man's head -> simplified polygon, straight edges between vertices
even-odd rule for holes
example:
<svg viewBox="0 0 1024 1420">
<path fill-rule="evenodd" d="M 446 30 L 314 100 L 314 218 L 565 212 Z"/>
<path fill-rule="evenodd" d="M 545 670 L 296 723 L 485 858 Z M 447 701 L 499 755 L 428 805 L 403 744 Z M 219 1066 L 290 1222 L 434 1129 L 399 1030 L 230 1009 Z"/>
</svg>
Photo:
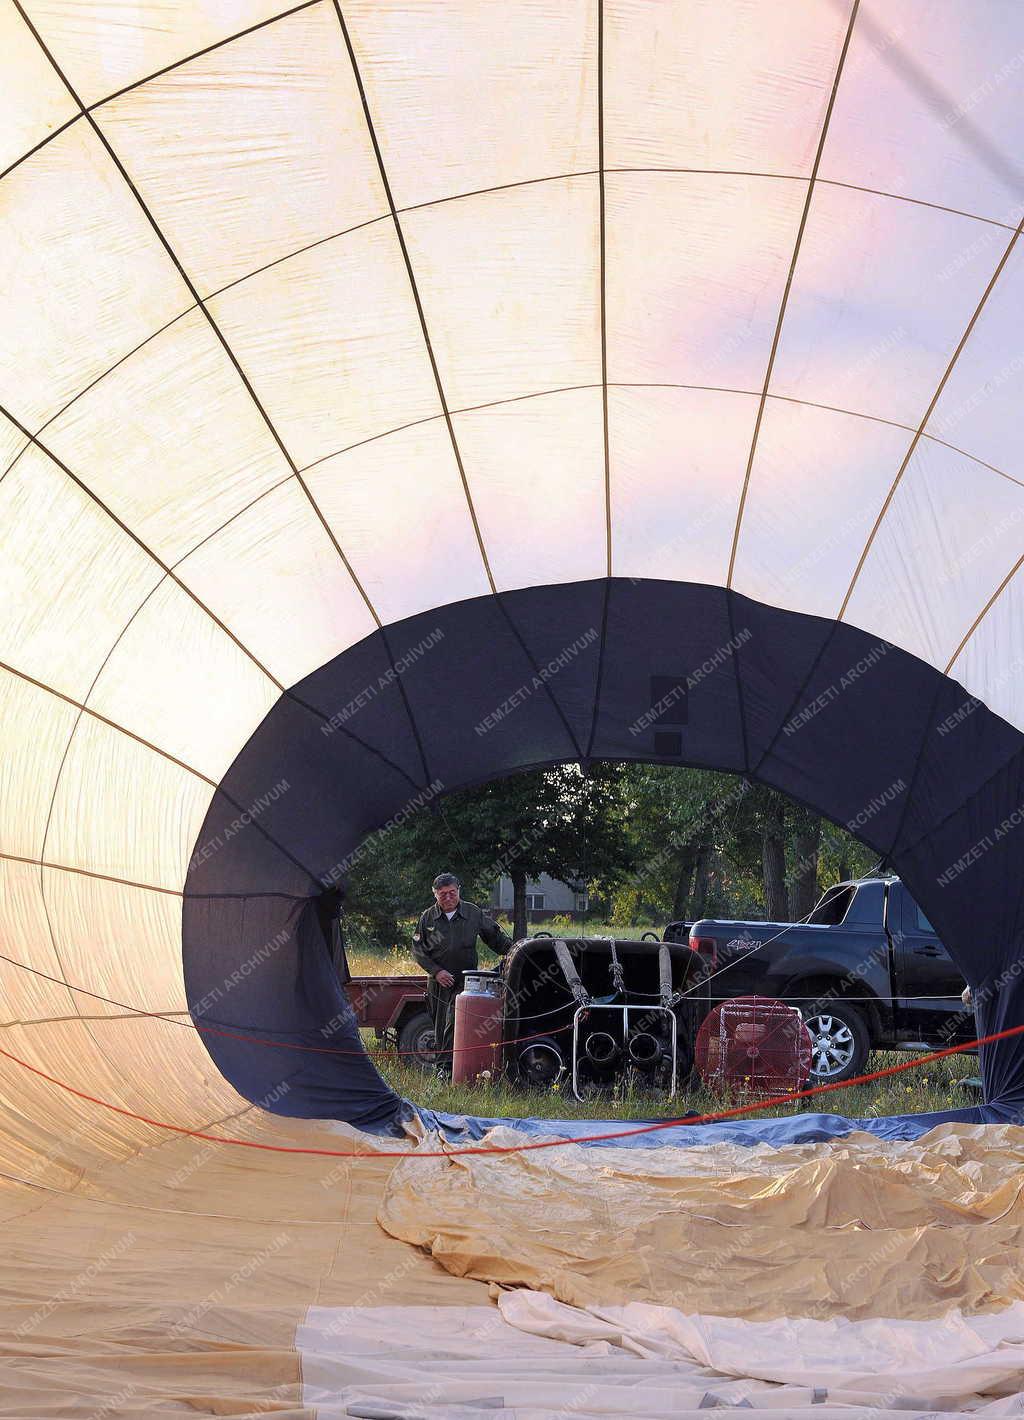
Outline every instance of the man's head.
<svg viewBox="0 0 1024 1420">
<path fill-rule="evenodd" d="M 442 911 L 449 912 L 456 910 L 460 900 L 460 882 L 454 874 L 445 872 L 438 875 L 434 880 L 432 885 L 435 898 Z"/>
</svg>

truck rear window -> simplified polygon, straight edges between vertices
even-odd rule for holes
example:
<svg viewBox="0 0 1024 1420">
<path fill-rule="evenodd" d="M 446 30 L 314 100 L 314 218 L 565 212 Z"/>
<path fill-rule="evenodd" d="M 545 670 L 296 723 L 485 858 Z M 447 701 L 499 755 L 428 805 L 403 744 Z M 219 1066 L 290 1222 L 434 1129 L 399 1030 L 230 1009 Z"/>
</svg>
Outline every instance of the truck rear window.
<svg viewBox="0 0 1024 1420">
<path fill-rule="evenodd" d="M 819 901 L 807 920 L 809 925 L 838 925 L 843 922 L 851 904 L 855 889 L 852 884 L 845 884 L 828 890 Z"/>
</svg>

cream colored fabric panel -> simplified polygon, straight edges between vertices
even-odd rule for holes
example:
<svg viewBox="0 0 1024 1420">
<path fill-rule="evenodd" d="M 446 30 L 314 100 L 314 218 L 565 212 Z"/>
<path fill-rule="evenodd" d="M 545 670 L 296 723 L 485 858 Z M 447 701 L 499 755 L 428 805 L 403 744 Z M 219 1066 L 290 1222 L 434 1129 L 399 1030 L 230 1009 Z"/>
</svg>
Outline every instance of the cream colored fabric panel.
<svg viewBox="0 0 1024 1420">
<path fill-rule="evenodd" d="M 519 0 L 496 9 L 477 0 L 411 0 L 383 5 L 377 0 L 356 0 L 343 6 L 396 205 L 400 208 L 506 184 L 598 168 L 597 0 Z"/>
<path fill-rule="evenodd" d="M 610 382 L 700 384 L 749 390 L 762 388 L 806 192 L 806 183 L 701 174 L 609 174 L 606 180 L 606 276 L 608 372 Z"/>
<path fill-rule="evenodd" d="M 67 988 L 59 984 L 60 968 L 55 964 L 46 972 L 56 980 L 54 982 L 0 958 L 0 1026 L 5 1030 L 12 1025 L 45 1021 L 76 1015 L 75 1004 Z M 35 876 L 35 888 L 38 893 L 39 869 L 20 864 L 0 863 L 0 887 L 5 891 L 19 891 L 12 882 L 9 868 L 24 868 Z M 26 924 L 24 914 L 5 905 L 2 915 L 5 920 L 13 917 L 16 930 L 21 934 Z M 0 946 L 6 955 L 10 955 L 12 943 L 9 939 Z M 33 961 L 33 972 L 42 970 L 36 957 Z M 33 889 L 26 884 L 22 890 L 27 894 Z M 5 1041 L 0 1030 L 0 1048 Z"/>
<path fill-rule="evenodd" d="M 134 0 L 127 6 L 115 0 L 26 0 L 25 8 L 85 104 L 94 103 L 128 84 L 135 83 L 167 65 L 175 64 L 204 48 L 294 6 L 278 0 L 173 0 Z"/>
<path fill-rule="evenodd" d="M 600 389 L 587 389 L 528 399 L 455 416 L 455 429 L 495 582 L 499 590 L 603 576 L 606 570 L 604 459 Z"/>
<path fill-rule="evenodd" d="M 96 118 L 203 296 L 307 245 L 381 215 L 389 210 L 334 5 L 324 3 L 284 18 L 165 75 L 103 106 Z"/>
<path fill-rule="evenodd" d="M 1024 345 L 1020 339 L 1024 306 L 1024 243 L 1018 243 L 1009 257 L 927 425 L 927 432 L 962 448 L 1024 481 L 1024 450 L 1021 437 L 1021 411 L 1024 406 Z M 975 243 L 968 251 L 969 263 L 983 272 L 992 267 L 990 251 L 978 251 Z"/>
<path fill-rule="evenodd" d="M 97 1100 L 187 1127 L 200 1127 L 216 1117 L 245 1108 L 228 1085 L 217 1077 L 194 1034 L 164 1021 L 99 1019 L 79 1019 L 72 1011 L 66 1018 L 9 1027 L 3 1033 L 2 1048 L 16 1059 L 0 1058 L 0 1169 L 41 1184 L 66 1186 L 61 1174 L 70 1167 L 74 1186 L 83 1186 L 82 1170 L 125 1157 L 170 1137 L 165 1132 L 98 1104 Z M 170 1030 L 183 1037 L 172 1062 L 161 1037 Z M 34 1071 L 58 1080 L 92 1098 L 79 1098 Z M 152 1061 L 152 1074 L 139 1072 L 138 1060 Z M 79 1269 L 93 1259 L 82 1254 L 79 1240 Z M 50 1257 L 56 1240 L 46 1240 Z"/>
<path fill-rule="evenodd" d="M 29 441 L 23 433 L 12 423 L 4 415 L 0 414 L 0 481 L 2 479 L 23 450 L 28 446 Z"/>
<path fill-rule="evenodd" d="M 26 857 L 39 857 L 52 793 L 60 765 L 79 713 L 75 708 L 46 691 L 6 671 L 0 669 L 0 740 L 4 746 L 0 761 L 0 851 Z"/>
<path fill-rule="evenodd" d="M 601 382 L 598 182 L 595 176 L 543 183 L 477 196 L 406 214 L 401 220 L 448 406 L 457 409 L 536 392 Z"/>
<path fill-rule="evenodd" d="M 46 429 L 45 442 L 143 541 L 168 563 L 175 562 L 270 487 L 289 476 L 288 464 L 203 312 L 195 309 L 155 337 L 71 405 Z"/>
<path fill-rule="evenodd" d="M 17 160 L 78 112 L 78 107 L 43 52 L 37 41 L 12 3 L 0 8 L 0 171 Z"/>
<path fill-rule="evenodd" d="M 89 706 L 217 782 L 278 697 L 275 685 L 188 594 L 168 578 L 158 587 L 123 633 L 99 675 L 89 699 Z"/>
<path fill-rule="evenodd" d="M 809 174 L 849 16 L 849 5 L 805 0 L 785 0 L 784 7 L 751 0 L 605 0 L 605 128 L 607 167 L 671 167 Z"/>
<path fill-rule="evenodd" d="M 178 891 L 184 881 L 187 864 L 214 790 L 207 783 L 124 734 L 88 716 L 83 716 L 73 739 L 58 785 L 44 854 L 48 862 L 74 868 L 81 868 L 136 883 Z"/>
<path fill-rule="evenodd" d="M 390 218 L 284 262 L 214 299 L 208 304 L 290 452 L 300 467 L 334 454 L 355 443 L 440 412 L 438 397 L 401 250 Z"/>
<path fill-rule="evenodd" d="M 1002 221 L 1018 222 L 1024 202 L 1018 158 L 1024 145 L 1024 112 L 1021 107 L 1022 17 L 1019 6 L 1000 2 L 980 5 L 974 0 L 951 0 L 893 4 L 891 0 L 862 0 L 836 101 L 820 170 L 821 176 L 933 202 Z"/>
<path fill-rule="evenodd" d="M 130 1111 L 184 1127 L 199 1127 L 220 1115 L 245 1108 L 229 1085 L 218 1075 L 194 1030 L 163 1020 L 110 1018 L 84 1021 L 70 1020 L 10 1031 L 11 1053 L 75 1088 Z M 89 1112 L 85 1116 L 88 1126 L 132 1130 L 146 1146 L 166 1137 L 165 1131 L 156 1131 L 151 1126 L 125 1119 L 123 1127 L 115 1115 L 91 1102 L 82 1102 Z M 140 1059 L 148 1062 L 145 1072 L 137 1068 Z M 58 1117 L 65 1110 L 56 1105 Z"/>
<path fill-rule="evenodd" d="M 819 184 L 815 190 L 787 308 L 771 385 L 773 393 L 817 402 L 918 426 L 1007 243 L 1007 232 L 954 214 Z M 976 244 L 990 259 L 965 263 L 965 253 Z"/>
<path fill-rule="evenodd" d="M 74 124 L 4 180 L 0 217 L 0 246 L 5 254 L 5 282 L 0 298 L 0 321 L 6 336 L 0 347 L 0 403 L 33 430 L 156 330 L 191 305 L 191 297 L 128 188 L 87 123 Z"/>
<path fill-rule="evenodd" d="M 758 401 L 754 395 L 686 390 L 645 388 L 609 390 L 609 441 L 611 472 L 612 570 L 615 575 L 725 583 L 745 466 L 751 442 Z"/>
<path fill-rule="evenodd" d="M 14 1061 L 0 1058 L 0 1157 L 3 1171 L 36 1186 L 66 1188 L 80 1185 L 84 1166 L 123 1157 L 151 1142 L 153 1130 L 147 1126 L 120 1117 L 51 1084 Z M 83 1082 L 78 1087 L 85 1093 L 95 1093 L 102 1073 L 103 1085 L 111 1083 L 109 1068 L 104 1064 L 81 1023 L 54 1023 L 49 1027 L 35 1025 L 4 1031 L 3 1049 L 52 1077 L 66 1067 Z M 42 1240 L 36 1231 L 34 1255 L 38 1266 Z M 80 1074 L 83 1064 L 94 1073 L 88 1082 Z M 41 1202 L 38 1192 L 32 1191 L 30 1207 Z M 39 1052 L 39 1044 L 48 1050 L 45 1059 Z M 36 1035 L 41 1037 L 37 1045 L 31 1044 Z M 78 1269 L 82 1269 L 80 1244 Z M 13 1261 L 7 1251 L 7 1267 Z"/>
<path fill-rule="evenodd" d="M 44 893 L 53 940 L 68 983 L 126 1004 L 115 1006 L 84 994 L 74 994 L 75 1008 L 83 1015 L 121 1014 L 127 1008 L 159 1012 L 186 1010 L 181 959 L 181 900 L 177 895 L 157 892 L 76 873 L 45 870 Z"/>
<path fill-rule="evenodd" d="M 60 964 L 54 952 L 42 894 L 42 874 L 39 865 L 0 857 L 0 951 L 8 960 L 0 960 L 0 1023 L 6 1026 L 12 1022 L 42 1020 L 76 1014 L 75 1004 L 66 987 L 58 984 L 61 976 Z"/>
<path fill-rule="evenodd" d="M 245 645 L 283 686 L 289 686 L 374 629 L 374 619 L 317 515 L 296 481 L 292 479 L 257 502 L 180 565 L 180 578 L 237 634 Z"/>
<path fill-rule="evenodd" d="M 943 670 L 988 597 L 1024 555 L 1024 488 L 980 466 L 961 454 L 924 439 L 918 446 L 882 522 L 847 608 L 845 619 L 867 629 L 884 626 L 887 638 Z"/>
<path fill-rule="evenodd" d="M 911 433 L 901 428 L 816 407 L 768 399 L 762 421 L 741 524 L 733 584 L 738 591 L 774 606 L 829 617 L 837 615 L 875 520 L 910 445 Z"/>
<path fill-rule="evenodd" d="M 25 453 L 0 483 L 0 524 L 11 531 L 0 566 L 0 660 L 78 700 L 85 698 L 94 677 L 119 633 L 159 580 L 161 570 L 114 522 L 43 453 L 34 447 Z"/>
<path fill-rule="evenodd" d="M 22 1062 L 76 1090 L 137 1114 L 157 1115 L 168 1122 L 192 1126 L 203 1107 L 197 1093 L 182 1109 L 180 1087 L 171 1079 L 162 1079 L 155 1069 L 151 1078 L 139 1071 L 130 1049 L 143 1046 L 140 1039 L 110 1037 L 111 1030 L 132 1023 L 93 1021 L 71 1018 L 42 1025 L 14 1026 L 4 1032 L 4 1048 Z M 38 1120 L 40 1129 L 49 1129 L 58 1121 L 69 1133 L 63 1147 L 70 1154 L 80 1150 L 124 1157 L 125 1145 L 138 1149 L 154 1142 L 154 1128 L 81 1099 L 34 1075 L 16 1062 L 0 1058 L 0 1100 L 6 1095 L 28 1118 Z M 140 1028 L 146 1032 L 177 1029 L 162 1022 L 144 1022 Z"/>
<path fill-rule="evenodd" d="M 370 442 L 310 468 L 306 478 L 312 493 L 382 620 L 386 624 L 431 608 L 488 592 L 489 585 L 447 425 L 439 418 Z"/>
<path fill-rule="evenodd" d="M 1024 650 L 1020 643 L 1020 628 L 1024 614 L 1024 585 L 1018 571 L 992 603 L 950 668 L 950 674 L 984 702 L 992 711 L 1018 726 L 1024 724 Z M 982 613 L 983 605 L 975 610 L 975 618 Z"/>
</svg>

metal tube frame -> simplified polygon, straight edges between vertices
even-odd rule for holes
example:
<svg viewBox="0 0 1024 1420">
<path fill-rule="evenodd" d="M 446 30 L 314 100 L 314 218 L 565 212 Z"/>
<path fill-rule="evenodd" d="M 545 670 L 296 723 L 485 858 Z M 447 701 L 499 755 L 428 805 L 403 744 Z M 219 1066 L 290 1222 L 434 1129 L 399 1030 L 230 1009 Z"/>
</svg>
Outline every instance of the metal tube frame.
<svg viewBox="0 0 1024 1420">
<path fill-rule="evenodd" d="M 625 1053 L 629 1030 L 630 1013 L 649 1019 L 655 1015 L 667 1015 L 671 1022 L 671 1055 L 672 1065 L 671 1080 L 667 1098 L 675 1098 L 677 1087 L 677 1049 L 678 1021 L 674 1011 L 664 1006 L 617 1004 L 593 1004 L 579 1006 L 574 1014 L 572 1048 L 572 1078 L 573 1094 L 579 1103 L 586 1102 L 579 1091 L 578 1065 L 579 1057 L 579 1023 L 584 1014 L 599 1011 L 613 1011 L 622 1013 L 623 1049 Z"/>
</svg>

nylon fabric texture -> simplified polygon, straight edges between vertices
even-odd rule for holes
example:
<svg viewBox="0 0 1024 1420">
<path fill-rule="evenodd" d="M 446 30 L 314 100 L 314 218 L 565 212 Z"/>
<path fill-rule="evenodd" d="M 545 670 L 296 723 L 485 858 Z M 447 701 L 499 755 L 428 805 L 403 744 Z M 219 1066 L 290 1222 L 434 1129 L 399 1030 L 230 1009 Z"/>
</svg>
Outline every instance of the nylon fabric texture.
<svg viewBox="0 0 1024 1420">
<path fill-rule="evenodd" d="M 785 8 L 739 0 L 449 0 L 134 0 L 1 0 L 0 42 L 0 946 L 0 1197 L 11 1266 L 1 1305 L 7 1414 L 279 1413 L 294 1418 L 387 1400 L 388 1377 L 351 1349 L 324 1395 L 303 1394 L 299 1333 L 311 1308 L 484 1307 L 485 1283 L 453 1276 L 418 1246 L 462 1268 L 629 1306 L 665 1294 L 671 1248 L 702 1250 L 733 1208 L 782 1282 L 771 1297 L 745 1274 L 736 1305 L 841 1308 L 833 1262 L 854 1276 L 887 1217 L 911 1287 L 882 1265 L 876 1302 L 934 1322 L 944 1301 L 961 1315 L 1013 1313 L 1016 1206 L 1010 1185 L 1024 1105 L 1024 1048 L 1017 1037 L 982 1047 L 983 1103 L 942 1117 L 855 1121 L 822 1114 L 667 1131 L 660 1148 L 572 1148 L 481 1160 L 401 1162 L 383 1206 L 385 1161 L 317 1158 L 158 1136 L 147 1120 L 284 1147 L 405 1151 L 427 1130 L 443 1144 L 585 1132 L 579 1124 L 434 1116 L 400 1097 L 375 1070 L 330 957 L 322 922 L 368 835 L 435 809 L 454 790 L 529 768 L 600 759 L 709 767 L 752 777 L 848 828 L 901 875 L 975 992 L 980 1036 L 1024 1022 L 1024 676 L 1022 383 L 1024 12 L 999 0 L 787 0 Z M 569 1227 L 593 1226 L 594 1253 L 561 1270 L 518 1249 L 509 1187 L 547 1188 Z M 608 1273 L 608 1200 L 633 1192 L 651 1276 Z M 461 1208 L 493 1169 L 498 1249 L 486 1268 L 480 1217 L 431 1213 L 442 1198 Z M 662 724 L 654 688 L 685 685 L 685 716 Z M 729 1184 L 694 1173 L 705 1150 L 720 1151 Z M 815 1269 L 796 1268 L 793 1238 L 814 1251 Z M 384 1237 L 379 1208 L 418 1248 Z M 380 1335 L 363 1316 L 351 1347 Z M 970 1400 L 1008 1408 L 1006 1388 Z"/>
</svg>

